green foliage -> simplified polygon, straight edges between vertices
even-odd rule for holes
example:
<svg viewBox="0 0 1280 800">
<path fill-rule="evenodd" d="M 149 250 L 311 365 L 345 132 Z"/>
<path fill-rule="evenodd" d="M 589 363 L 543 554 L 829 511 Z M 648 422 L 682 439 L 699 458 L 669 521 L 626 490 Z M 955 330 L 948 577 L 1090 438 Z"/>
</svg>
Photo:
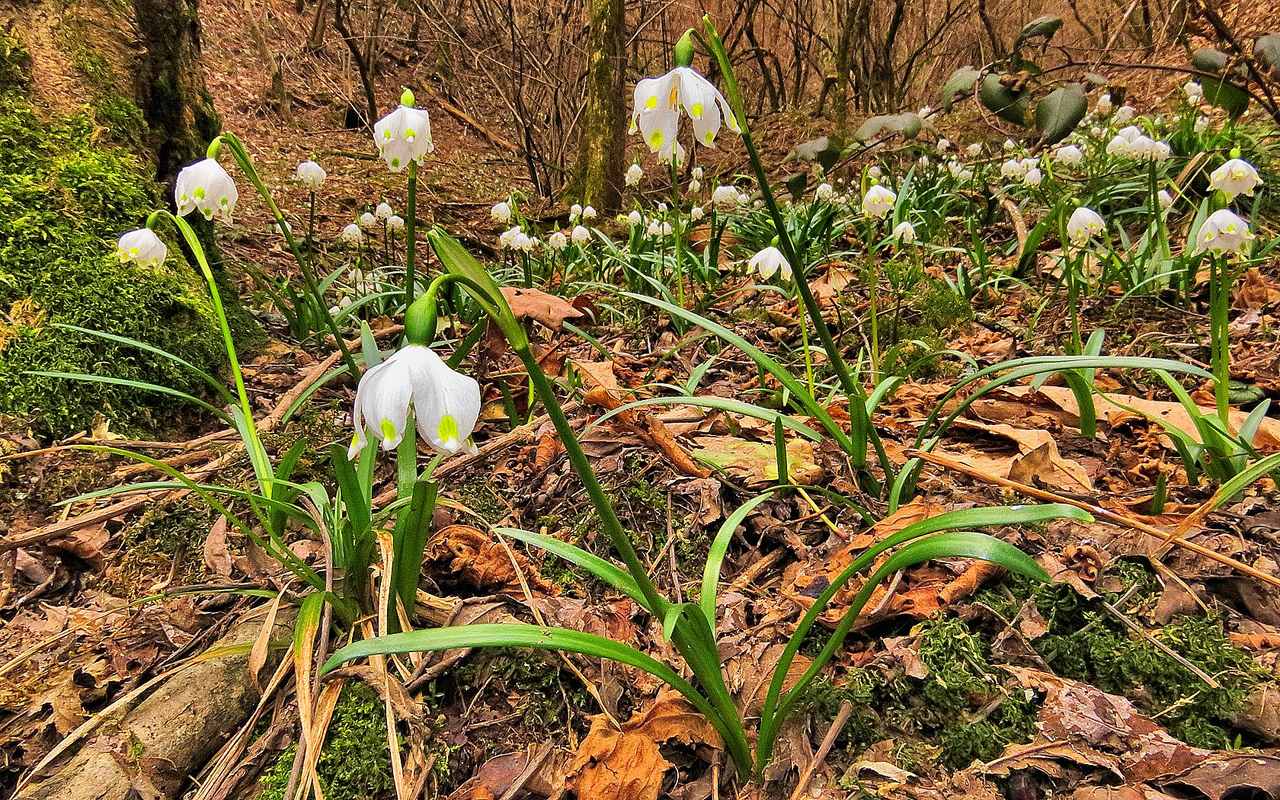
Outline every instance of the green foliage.
<svg viewBox="0 0 1280 800">
<path fill-rule="evenodd" d="M 331 800 L 365 800 L 392 795 L 394 786 L 386 737 L 386 718 L 383 704 L 375 691 L 363 683 L 348 683 L 342 690 L 318 761 L 317 772 L 325 797 Z M 281 752 L 277 760 L 261 778 L 258 800 L 283 800 L 297 746 L 292 745 Z"/>
<path fill-rule="evenodd" d="M 0 30 L 0 92 L 8 91 L 14 89 L 25 90 L 29 84 L 30 54 L 20 42 L 3 30 Z"/>
<path fill-rule="evenodd" d="M 88 425 L 99 412 L 124 429 L 152 428 L 167 421 L 175 409 L 171 403 L 157 403 L 157 396 L 118 386 L 79 384 L 72 390 L 64 380 L 24 375 L 27 370 L 86 372 L 154 382 L 199 393 L 198 381 L 173 366 L 130 348 L 51 328 L 54 321 L 107 331 L 155 344 L 207 370 L 215 370 L 222 360 L 208 296 L 196 274 L 176 258 L 160 269 L 118 263 L 113 253 L 115 236 L 139 225 L 156 201 L 147 168 L 122 148 L 99 141 L 94 121 L 85 115 L 42 120 L 23 96 L 12 92 L 0 96 L 0 413 L 32 420 L 38 433 L 61 436 Z"/>
</svg>

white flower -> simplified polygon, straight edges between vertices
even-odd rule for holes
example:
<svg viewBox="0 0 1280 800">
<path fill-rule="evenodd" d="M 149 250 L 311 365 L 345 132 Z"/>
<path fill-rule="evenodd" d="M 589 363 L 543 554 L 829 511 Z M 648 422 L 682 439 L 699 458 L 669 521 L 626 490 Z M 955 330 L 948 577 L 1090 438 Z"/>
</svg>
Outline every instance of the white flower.
<svg viewBox="0 0 1280 800">
<path fill-rule="evenodd" d="M 1042 181 L 1043 177 L 1041 170 L 1036 167 L 1032 167 L 1023 175 L 1023 181 L 1025 185 L 1033 187 L 1039 186 Z"/>
<path fill-rule="evenodd" d="M 1209 251 L 1216 253 L 1243 253 L 1254 236 L 1250 231 L 1247 223 L 1228 209 L 1221 209 L 1210 215 L 1201 226 L 1196 237 L 1195 252 Z"/>
<path fill-rule="evenodd" d="M 683 145 L 674 140 L 658 152 L 658 159 L 664 163 L 670 163 L 677 169 L 681 168 L 685 162 L 687 153 Z"/>
<path fill-rule="evenodd" d="M 393 172 L 401 172 L 411 161 L 421 164 L 427 154 L 434 150 L 429 116 L 426 110 L 411 107 L 412 95 L 406 92 L 401 105 L 377 122 L 374 127 L 374 141 L 381 156 Z"/>
<path fill-rule="evenodd" d="M 1133 107 L 1126 104 L 1115 111 L 1113 118 L 1116 124 L 1125 125 L 1134 118 L 1136 111 Z"/>
<path fill-rule="evenodd" d="M 695 194 L 699 192 L 701 188 L 701 184 L 699 180 L 693 178 L 688 185 L 688 193 Z"/>
<path fill-rule="evenodd" d="M 643 223 L 643 216 L 639 210 L 632 210 L 627 216 L 628 221 L 631 225 L 638 226 Z"/>
<path fill-rule="evenodd" d="M 751 203 L 751 196 L 744 192 L 739 192 L 736 199 L 738 205 L 744 207 Z"/>
<path fill-rule="evenodd" d="M 1107 116 L 1113 109 L 1113 104 L 1109 93 L 1103 93 L 1098 99 L 1095 105 L 1095 113 L 1099 116 Z"/>
<path fill-rule="evenodd" d="M 872 178 L 878 179 L 882 177 L 883 173 L 882 168 L 878 165 L 873 165 L 868 168 L 868 175 Z"/>
<path fill-rule="evenodd" d="M 1203 134 L 1209 125 L 1209 119 L 1205 116 L 1197 116 L 1193 126 L 1195 134 Z"/>
<path fill-rule="evenodd" d="M 164 242 L 149 228 L 141 228 L 124 233 L 119 239 L 116 252 L 121 262 L 132 262 L 145 266 L 158 266 L 164 263 L 167 256 L 168 249 Z"/>
<path fill-rule="evenodd" d="M 1210 175 L 1210 188 L 1224 193 L 1229 201 L 1241 194 L 1252 196 L 1255 188 L 1263 183 L 1255 168 L 1243 159 L 1233 158 L 1214 170 Z"/>
<path fill-rule="evenodd" d="M 676 67 L 663 76 L 640 80 L 635 87 L 633 109 L 630 131 L 640 131 L 651 151 L 667 153 L 666 158 L 680 155 L 670 146 L 676 144 L 680 110 L 683 109 L 693 122 L 695 140 L 705 146 L 714 147 L 714 140 L 720 128 L 722 116 L 727 127 L 734 132 L 740 132 L 740 128 L 727 101 L 712 84 L 690 67 Z"/>
<path fill-rule="evenodd" d="M 1188 80 L 1182 87 L 1184 93 L 1188 101 L 1194 105 L 1199 103 L 1203 97 L 1203 88 L 1199 83 L 1193 80 Z"/>
<path fill-rule="evenodd" d="M 571 238 L 574 244 L 578 245 L 579 247 L 587 245 L 591 240 L 591 234 L 589 229 L 581 225 L 576 225 L 571 232 Z"/>
<path fill-rule="evenodd" d="M 824 182 L 819 185 L 815 191 L 815 199 L 819 201 L 826 202 L 831 200 L 834 194 L 834 189 L 832 185 Z"/>
<path fill-rule="evenodd" d="M 222 222 L 230 223 L 238 197 L 238 191 L 230 176 L 218 162 L 211 158 L 206 158 L 182 169 L 176 179 L 175 196 L 179 216 L 185 216 L 198 209 L 207 221 L 216 217 Z"/>
<path fill-rule="evenodd" d="M 1091 209 L 1081 206 L 1074 210 L 1067 223 L 1067 235 L 1072 244 L 1082 246 L 1105 230 L 1105 223 L 1101 216 Z"/>
<path fill-rule="evenodd" d="M 658 220 L 654 219 L 649 222 L 646 228 L 646 234 L 651 237 L 659 236 L 662 231 L 662 226 Z"/>
<path fill-rule="evenodd" d="M 1003 149 L 1008 152 L 1009 151 L 1013 151 L 1017 146 L 1015 142 L 1010 138 L 1006 138 L 1002 145 Z"/>
<path fill-rule="evenodd" d="M 704 216 L 704 209 L 700 206 L 693 206 L 690 210 L 689 215 L 691 220 L 695 222 L 700 221 Z"/>
<path fill-rule="evenodd" d="M 316 162 L 311 159 L 298 164 L 295 173 L 295 179 L 300 183 L 313 192 L 320 189 L 327 177 L 326 171 Z"/>
<path fill-rule="evenodd" d="M 388 231 L 393 234 L 402 231 L 405 227 L 405 220 L 399 215 L 394 214 L 386 219 L 386 226 Z"/>
<path fill-rule="evenodd" d="M 1056 150 L 1053 157 L 1055 162 L 1067 166 L 1074 166 L 1080 164 L 1083 160 L 1084 155 L 1082 150 L 1078 146 L 1072 145 L 1064 145 Z"/>
<path fill-rule="evenodd" d="M 946 151 L 950 146 L 951 144 L 949 140 L 945 138 L 942 138 L 937 141 L 936 146 L 937 151 L 941 153 Z"/>
<path fill-rule="evenodd" d="M 896 200 L 896 193 L 878 184 L 871 187 L 864 196 L 861 205 L 863 215 L 868 218 L 883 219 L 894 207 Z"/>
<path fill-rule="evenodd" d="M 358 222 L 361 229 L 368 230 L 375 228 L 378 224 L 378 218 L 373 213 L 367 212 L 363 212 L 358 219 Z"/>
<path fill-rule="evenodd" d="M 918 109 L 917 115 L 921 117 L 927 117 L 933 114 L 935 112 L 930 106 L 926 105 Z"/>
<path fill-rule="evenodd" d="M 1100 138 L 1106 131 L 1100 126 L 1095 126 L 1090 127 L 1090 135 L 1096 138 Z"/>
<path fill-rule="evenodd" d="M 913 225 L 907 221 L 903 221 L 894 227 L 891 237 L 902 244 L 910 244 L 916 241 L 916 233 Z"/>
<path fill-rule="evenodd" d="M 394 210 L 387 202 L 380 202 L 375 209 L 374 213 L 376 218 L 381 221 L 385 221 L 394 215 Z"/>
<path fill-rule="evenodd" d="M 1166 190 L 1160 190 L 1157 195 L 1157 198 L 1160 208 L 1166 210 L 1171 207 L 1174 201 L 1172 195 Z"/>
<path fill-rule="evenodd" d="M 1155 161 L 1162 162 L 1168 159 L 1171 155 L 1171 148 L 1165 141 L 1155 141 L 1152 152 L 1150 157 Z"/>
<path fill-rule="evenodd" d="M 514 236 L 512 243 L 512 247 L 517 250 L 526 253 L 530 253 L 534 251 L 538 244 L 538 240 L 534 237 L 528 235 L 521 231 Z"/>
<path fill-rule="evenodd" d="M 790 281 L 792 277 L 792 267 L 778 248 L 771 246 L 756 253 L 749 261 L 749 267 L 757 272 L 763 280 L 768 280 L 775 274 L 780 272 L 783 280 Z"/>
<path fill-rule="evenodd" d="M 512 249 L 517 235 L 521 234 L 522 232 L 519 226 L 514 226 L 502 232 L 498 238 L 498 243 L 499 249 Z"/>
<path fill-rule="evenodd" d="M 1025 177 L 1026 172 L 1028 168 L 1021 159 L 1008 159 L 1001 164 L 1001 177 L 1007 179 L 1013 179 L 1020 180 Z"/>
<path fill-rule="evenodd" d="M 438 452 L 450 455 L 462 449 L 475 427 L 481 404 L 480 386 L 475 379 L 450 369 L 441 358 L 426 346 L 409 344 L 383 362 L 368 370 L 360 380 L 353 409 L 354 436 L 348 451 L 348 458 L 354 458 L 367 443 L 368 432 L 379 439 L 383 450 L 391 450 L 400 442 L 406 431 L 409 413 L 412 408 L 418 434 Z"/>
<path fill-rule="evenodd" d="M 583 207 L 579 204 L 574 203 L 570 209 L 570 220 L 575 222 L 581 218 L 583 213 Z"/>
<path fill-rule="evenodd" d="M 626 187 L 633 187 L 638 185 L 642 179 L 644 173 L 642 167 L 637 163 L 633 163 L 627 170 L 624 177 Z"/>
<path fill-rule="evenodd" d="M 502 224 L 509 224 L 512 218 L 512 208 L 507 202 L 503 201 L 495 204 L 490 211 L 490 216 L 493 221 Z"/>
<path fill-rule="evenodd" d="M 597 215 L 596 209 L 589 205 L 582 209 L 581 216 L 582 219 L 588 221 L 596 219 Z"/>
<path fill-rule="evenodd" d="M 360 226 L 354 223 L 350 223 L 343 228 L 339 237 L 342 242 L 348 244 L 359 244 L 363 239 L 363 235 Z"/>
<path fill-rule="evenodd" d="M 735 187 L 731 185 L 719 185 L 713 190 L 711 198 L 713 204 L 718 207 L 724 209 L 730 209 L 734 207 L 738 204 L 738 193 Z"/>
<path fill-rule="evenodd" d="M 548 244 L 551 249 L 558 251 L 565 249 L 568 245 L 568 239 L 562 231 L 555 231 L 548 236 Z"/>
<path fill-rule="evenodd" d="M 983 149 L 981 142 L 973 142 L 966 147 L 965 151 L 967 156 L 972 157 L 977 157 L 981 155 Z"/>
</svg>

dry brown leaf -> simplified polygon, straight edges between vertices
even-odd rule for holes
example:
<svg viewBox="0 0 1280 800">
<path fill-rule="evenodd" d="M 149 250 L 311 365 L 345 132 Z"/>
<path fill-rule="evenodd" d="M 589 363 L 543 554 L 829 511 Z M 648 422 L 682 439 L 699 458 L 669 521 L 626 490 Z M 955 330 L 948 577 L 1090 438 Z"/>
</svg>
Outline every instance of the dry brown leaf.
<svg viewBox="0 0 1280 800">
<path fill-rule="evenodd" d="M 584 313 L 564 299 L 533 288 L 513 287 L 503 286 L 501 290 L 514 315 L 519 319 L 533 319 L 554 330 L 560 330 L 565 320 L 583 317 Z"/>
<path fill-rule="evenodd" d="M 1262 275 L 1261 271 L 1255 266 L 1246 271 L 1238 281 L 1232 299 L 1233 308 L 1244 310 L 1257 310 L 1280 301 L 1280 287 Z"/>
<path fill-rule="evenodd" d="M 512 554 L 530 588 L 548 594 L 558 594 L 558 589 L 544 580 L 535 566 L 520 552 L 509 549 L 480 530 L 466 525 L 450 525 L 434 533 L 428 544 L 425 555 L 429 560 L 445 562 L 447 570 L 480 590 L 522 592 L 511 558 Z"/>
<path fill-rule="evenodd" d="M 219 515 L 210 529 L 203 546 L 204 563 L 214 573 L 224 578 L 231 578 L 233 562 L 228 550 L 227 539 L 228 522 L 225 516 Z"/>
<path fill-rule="evenodd" d="M 694 455 L 698 458 L 726 471 L 752 486 L 765 485 L 778 482 L 775 446 L 771 443 L 753 442 L 731 436 L 705 435 L 697 437 Z M 791 482 L 801 485 L 811 485 L 821 479 L 824 473 L 822 467 L 816 463 L 812 444 L 803 440 L 789 440 L 786 446 L 788 458 L 788 477 Z"/>
<path fill-rule="evenodd" d="M 988 424 L 970 420 L 957 420 L 956 429 L 981 431 L 1013 442 L 1017 446 L 1018 454 L 1010 455 L 989 452 L 978 445 L 965 443 L 944 453 L 990 474 L 1030 484 L 1038 483 L 1052 489 L 1074 493 L 1093 493 L 1094 487 L 1086 468 L 1079 463 L 1062 456 L 1052 435 L 1047 430 L 1029 430 L 1005 424 Z"/>
</svg>

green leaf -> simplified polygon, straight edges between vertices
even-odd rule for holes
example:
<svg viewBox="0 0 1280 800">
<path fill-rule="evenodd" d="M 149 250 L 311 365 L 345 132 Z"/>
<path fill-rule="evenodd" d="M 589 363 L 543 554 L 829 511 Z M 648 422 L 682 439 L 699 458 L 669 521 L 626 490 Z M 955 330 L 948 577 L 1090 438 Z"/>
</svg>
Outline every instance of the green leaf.
<svg viewBox="0 0 1280 800">
<path fill-rule="evenodd" d="M 705 566 L 699 603 L 714 634 L 715 626 L 718 586 L 721 567 L 733 534 L 755 508 L 773 496 L 773 489 L 751 499 L 736 509 L 722 524 L 711 544 Z"/>
<path fill-rule="evenodd" d="M 1031 38 L 1043 37 L 1047 40 L 1053 37 L 1062 26 L 1063 22 L 1062 18 L 1054 15 L 1045 15 L 1032 20 L 1024 26 L 1017 36 L 1013 49 L 1017 50 Z"/>
<path fill-rule="evenodd" d="M 1085 116 L 1087 109 L 1087 102 L 1084 90 L 1080 84 L 1072 83 L 1054 90 L 1038 102 L 1035 109 L 1035 124 L 1045 144 L 1053 144 L 1068 136 Z"/>
<path fill-rule="evenodd" d="M 787 429 L 815 442 L 822 441 L 822 435 L 809 426 L 786 414 L 742 401 L 735 398 L 725 398 L 714 396 L 665 396 L 636 400 L 609 411 L 589 423 L 588 430 L 602 424 L 611 418 L 632 409 L 648 406 L 661 405 L 689 405 L 734 413 L 763 420 L 771 423 L 780 418 Z"/>
<path fill-rule="evenodd" d="M 178 398 L 198 406 L 210 412 L 226 423 L 232 424 L 233 420 L 226 412 L 199 398 L 171 387 L 147 382 L 102 375 L 56 371 L 31 370 L 22 373 L 28 375 L 121 386 L 162 394 Z"/>
<path fill-rule="evenodd" d="M 1266 68 L 1272 71 L 1280 70 L 1280 34 L 1270 33 L 1260 36 L 1255 40 L 1253 52 Z"/>
<path fill-rule="evenodd" d="M 52 328 L 67 330 L 133 347 L 148 353 L 162 357 L 184 368 L 201 379 L 229 404 L 235 401 L 224 383 L 185 359 L 156 346 L 132 338 L 63 323 L 51 323 Z"/>
<path fill-rule="evenodd" d="M 941 88 L 941 106 L 946 111 L 950 111 L 955 101 L 960 98 L 971 93 L 981 76 L 981 72 L 972 66 L 967 65 L 958 68 L 950 75 Z"/>
<path fill-rule="evenodd" d="M 1223 109 L 1233 118 L 1237 118 L 1242 115 L 1249 105 L 1250 97 L 1246 90 L 1232 82 L 1217 78 L 1210 78 L 1201 76 L 1200 80 L 1205 100 L 1211 104 Z"/>
<path fill-rule="evenodd" d="M 979 100 L 987 109 L 1002 119 L 1015 124 L 1025 126 L 1028 106 L 1028 100 L 1025 92 L 1014 92 L 1002 82 L 1000 74 L 989 73 L 981 81 L 978 94 Z"/>
<path fill-rule="evenodd" d="M 1193 52 L 1190 59 L 1191 63 L 1197 70 L 1214 73 L 1219 73 L 1225 68 L 1229 60 L 1227 55 L 1222 51 L 1212 47 L 1202 47 Z"/>
<path fill-rule="evenodd" d="M 596 577 L 625 594 L 643 608 L 652 612 L 642 592 L 629 573 L 611 562 L 577 546 L 548 535 L 515 528 L 496 528 L 496 532 L 546 551 L 588 571 Z"/>
</svg>

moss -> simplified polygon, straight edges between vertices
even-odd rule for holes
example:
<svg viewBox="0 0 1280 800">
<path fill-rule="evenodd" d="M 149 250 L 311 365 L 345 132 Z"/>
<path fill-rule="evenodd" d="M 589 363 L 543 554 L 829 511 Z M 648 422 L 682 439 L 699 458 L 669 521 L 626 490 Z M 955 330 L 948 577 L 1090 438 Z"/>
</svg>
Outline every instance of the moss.
<svg viewBox="0 0 1280 800">
<path fill-rule="evenodd" d="M 22 43 L 0 28 L 0 92 L 14 90 L 25 91 L 29 86 L 29 77 L 31 65 L 31 56 Z"/>
<path fill-rule="evenodd" d="M 148 509 L 138 520 L 126 529 L 123 540 L 127 550 L 175 555 L 197 552 L 208 535 L 214 515 L 203 502 L 190 496 L 172 504 Z"/>
<path fill-rule="evenodd" d="M 386 718 L 383 704 L 375 691 L 363 683 L 348 683 L 343 689 L 334 711 L 317 766 L 319 781 L 325 797 L 331 800 L 372 800 L 376 798 L 393 796 L 394 786 L 386 737 Z M 260 778 L 258 800 L 283 800 L 297 747 L 292 745 L 281 752 L 275 763 Z"/>
<path fill-rule="evenodd" d="M 70 324 L 139 339 L 176 354 L 206 370 L 216 371 L 223 360 L 207 292 L 195 273 L 176 256 L 160 269 L 116 263 L 113 237 L 140 224 L 157 201 L 145 166 L 125 149 L 99 141 L 94 120 L 84 114 L 54 119 L 40 119 L 24 96 L 11 92 L 0 95 L 0 412 L 30 423 L 39 434 L 58 436 L 84 428 L 100 413 L 125 432 L 153 429 L 172 421 L 182 404 L 125 386 L 79 383 L 72 387 L 66 380 L 25 374 L 31 370 L 93 373 L 161 384 L 198 394 L 203 388 L 191 375 L 169 363 L 132 348 L 53 328 L 54 323 Z"/>
</svg>

